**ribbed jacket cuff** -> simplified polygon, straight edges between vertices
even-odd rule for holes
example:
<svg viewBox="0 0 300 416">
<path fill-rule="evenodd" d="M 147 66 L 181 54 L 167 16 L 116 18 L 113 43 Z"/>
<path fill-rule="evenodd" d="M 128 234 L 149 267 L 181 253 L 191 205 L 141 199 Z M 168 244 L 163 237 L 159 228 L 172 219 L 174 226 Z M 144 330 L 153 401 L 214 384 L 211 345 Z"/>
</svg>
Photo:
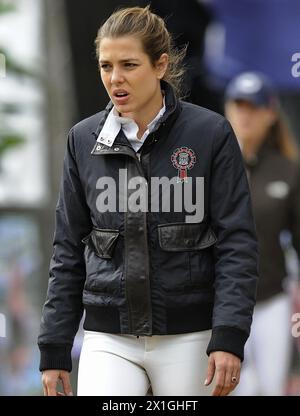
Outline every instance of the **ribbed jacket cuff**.
<svg viewBox="0 0 300 416">
<path fill-rule="evenodd" d="M 208 356 L 211 352 L 218 351 L 223 351 L 231 353 L 239 357 L 243 362 L 244 356 L 244 346 L 246 341 L 248 337 L 247 333 L 239 329 L 232 327 L 221 326 L 213 328 L 212 332 L 212 336 L 206 351 Z"/>
<path fill-rule="evenodd" d="M 39 346 L 41 356 L 39 370 L 42 371 L 50 369 L 65 370 L 71 373 L 72 369 L 72 362 L 71 355 L 72 345 L 56 345 L 44 344 Z"/>
</svg>

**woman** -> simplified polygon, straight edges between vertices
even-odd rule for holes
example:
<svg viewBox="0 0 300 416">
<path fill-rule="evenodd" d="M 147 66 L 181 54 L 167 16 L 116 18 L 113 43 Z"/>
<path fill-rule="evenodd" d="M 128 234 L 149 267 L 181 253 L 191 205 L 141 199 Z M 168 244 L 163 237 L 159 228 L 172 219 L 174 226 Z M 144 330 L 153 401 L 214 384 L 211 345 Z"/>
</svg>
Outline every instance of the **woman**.
<svg viewBox="0 0 300 416">
<path fill-rule="evenodd" d="M 283 283 L 287 273 L 284 253 L 280 243 L 280 235 L 283 230 L 288 230 L 292 233 L 294 247 L 300 256 L 300 174 L 297 149 L 278 106 L 276 94 L 269 80 L 262 73 L 248 72 L 239 75 L 230 82 L 225 93 L 225 115 L 231 123 L 240 143 L 249 175 L 259 246 L 259 273 L 260 277 L 251 335 L 246 345 L 245 365 L 243 367 L 241 382 L 235 393 L 243 395 L 283 395 L 288 374 L 292 342 L 290 298 Z"/>
<path fill-rule="evenodd" d="M 56 226 L 48 292 L 39 338 L 44 391 L 45 395 L 55 395 L 57 380 L 62 379 L 65 394 L 70 394 L 71 348 L 84 308 L 86 314 L 84 324 L 85 334 L 80 358 L 78 380 L 78 395 L 146 395 L 150 384 L 154 395 L 228 395 L 238 383 L 244 344 L 249 334 L 257 281 L 257 245 L 246 176 L 238 143 L 228 123 L 220 115 L 177 99 L 175 94 L 182 71 L 178 64 L 183 54 L 172 51 L 170 37 L 163 20 L 146 8 L 135 7 L 116 11 L 99 29 L 96 44 L 102 81 L 111 100 L 106 109 L 74 126 L 69 134 L 59 199 L 56 211 Z"/>
</svg>

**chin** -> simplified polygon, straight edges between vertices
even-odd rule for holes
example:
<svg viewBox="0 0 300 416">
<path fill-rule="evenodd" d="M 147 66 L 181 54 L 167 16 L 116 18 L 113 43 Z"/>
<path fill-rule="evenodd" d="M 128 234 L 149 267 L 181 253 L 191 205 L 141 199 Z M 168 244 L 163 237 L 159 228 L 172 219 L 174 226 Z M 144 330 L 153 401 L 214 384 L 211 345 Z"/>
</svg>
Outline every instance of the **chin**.
<svg viewBox="0 0 300 416">
<path fill-rule="evenodd" d="M 129 112 L 133 111 L 133 110 L 129 104 L 120 104 L 114 103 L 114 104 L 116 108 L 119 112 Z"/>
<path fill-rule="evenodd" d="M 127 114 L 132 114 L 136 112 L 136 108 L 131 107 L 133 106 L 125 105 L 119 105 L 117 106 L 116 107 L 118 112 L 119 112 L 120 114 L 121 112 L 124 117 L 127 117 Z"/>
</svg>

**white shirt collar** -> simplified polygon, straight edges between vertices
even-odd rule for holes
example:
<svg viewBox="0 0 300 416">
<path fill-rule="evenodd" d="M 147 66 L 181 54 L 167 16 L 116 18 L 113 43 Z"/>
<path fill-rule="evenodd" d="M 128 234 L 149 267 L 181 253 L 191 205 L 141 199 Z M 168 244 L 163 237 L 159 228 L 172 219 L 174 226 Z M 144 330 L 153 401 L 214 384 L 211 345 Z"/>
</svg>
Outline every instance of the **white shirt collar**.
<svg viewBox="0 0 300 416">
<path fill-rule="evenodd" d="M 165 101 L 165 97 L 163 97 L 163 106 L 153 120 L 147 125 L 147 129 L 140 140 L 137 138 L 138 126 L 134 120 L 130 118 L 120 116 L 115 106 L 112 108 L 104 124 L 102 129 L 99 134 L 97 141 L 110 147 L 112 146 L 121 128 L 123 129 L 124 133 L 129 141 L 136 144 L 134 147 L 136 152 L 141 146 L 148 135 L 154 127 L 159 119 L 163 115 L 166 110 Z"/>
</svg>

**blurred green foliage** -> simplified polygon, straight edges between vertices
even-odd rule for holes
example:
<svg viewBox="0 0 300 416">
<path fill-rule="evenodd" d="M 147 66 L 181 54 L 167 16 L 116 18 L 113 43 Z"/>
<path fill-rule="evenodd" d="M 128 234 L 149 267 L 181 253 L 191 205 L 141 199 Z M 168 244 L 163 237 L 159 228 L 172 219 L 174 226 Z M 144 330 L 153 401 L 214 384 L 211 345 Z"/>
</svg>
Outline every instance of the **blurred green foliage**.
<svg viewBox="0 0 300 416">
<path fill-rule="evenodd" d="M 17 104 L 9 104 L 0 102 L 0 164 L 2 158 L 4 154 L 11 149 L 24 143 L 25 141 L 24 137 L 15 132 L 13 128 L 10 128 L 8 121 L 7 123 L 6 115 L 10 113 L 11 114 L 17 113 L 20 109 Z M 34 74 L 10 57 L 9 53 L 0 45 L 0 52 L 5 58 L 5 67 L 6 73 L 11 73 L 19 77 L 33 76 Z M 17 11 L 14 3 L 7 1 L 0 0 L 0 20 L 2 15 L 6 13 L 11 13 Z"/>
</svg>

